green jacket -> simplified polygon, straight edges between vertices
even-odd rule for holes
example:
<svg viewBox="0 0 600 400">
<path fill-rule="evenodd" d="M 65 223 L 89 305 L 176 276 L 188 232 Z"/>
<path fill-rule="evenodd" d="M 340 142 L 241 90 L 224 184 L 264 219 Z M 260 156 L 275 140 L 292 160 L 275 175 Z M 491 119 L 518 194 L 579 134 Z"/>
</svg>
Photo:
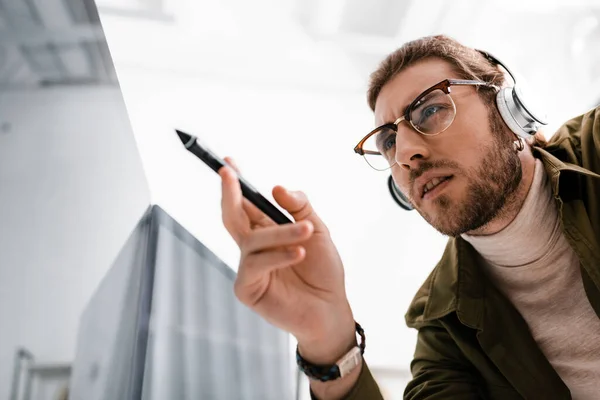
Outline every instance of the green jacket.
<svg viewBox="0 0 600 400">
<path fill-rule="evenodd" d="M 450 238 L 442 258 L 416 295 L 405 317 L 407 325 L 419 331 L 414 358 L 411 364 L 413 378 L 404 392 L 404 399 L 495 399 L 571 399 L 570 392 L 540 350 L 530 333 L 527 324 L 517 310 L 486 278 L 482 272 L 477 252 L 462 237 Z M 552 189 L 562 223 L 563 232 L 580 259 L 584 288 L 595 313 L 600 317 L 600 177 L 600 122 L 600 107 L 567 122 L 559 129 L 544 149 L 533 147 L 534 155 L 542 161 L 552 183 Z M 346 400 L 375 400 L 383 398 L 365 363 L 363 370 L 357 383 Z"/>
</svg>

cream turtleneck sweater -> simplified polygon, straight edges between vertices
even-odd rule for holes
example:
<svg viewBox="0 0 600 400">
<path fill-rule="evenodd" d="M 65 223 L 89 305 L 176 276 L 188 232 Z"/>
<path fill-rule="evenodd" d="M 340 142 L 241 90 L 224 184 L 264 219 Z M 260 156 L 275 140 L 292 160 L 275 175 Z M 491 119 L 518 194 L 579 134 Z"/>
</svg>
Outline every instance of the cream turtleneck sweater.
<svg viewBox="0 0 600 400">
<path fill-rule="evenodd" d="M 512 303 L 525 319 L 535 340 L 546 357 L 570 390 L 573 398 L 579 400 L 600 399 L 600 319 L 591 306 L 584 291 L 579 260 L 563 234 L 557 208 L 553 199 L 550 183 L 541 161 L 536 159 L 533 183 L 522 207 L 515 219 L 503 230 L 493 235 L 479 236 L 462 235 L 485 259 L 487 273 L 498 288 Z"/>
</svg>

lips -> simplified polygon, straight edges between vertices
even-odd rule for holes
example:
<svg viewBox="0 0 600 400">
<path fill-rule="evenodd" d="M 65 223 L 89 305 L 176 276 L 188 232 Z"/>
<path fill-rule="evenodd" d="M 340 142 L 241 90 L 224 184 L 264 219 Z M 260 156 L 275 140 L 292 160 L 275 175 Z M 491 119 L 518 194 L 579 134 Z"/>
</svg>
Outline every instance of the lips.
<svg viewBox="0 0 600 400">
<path fill-rule="evenodd" d="M 431 180 L 424 186 L 423 191 L 423 195 L 425 194 L 434 188 L 441 183 L 449 179 L 451 177 L 449 176 L 445 177 L 438 177 L 434 178 Z"/>
<path fill-rule="evenodd" d="M 436 174 L 425 174 L 417 180 L 417 184 L 418 192 L 422 199 L 425 195 L 425 194 L 435 189 L 437 186 L 453 177 L 453 175 L 446 175 L 438 173 Z"/>
</svg>

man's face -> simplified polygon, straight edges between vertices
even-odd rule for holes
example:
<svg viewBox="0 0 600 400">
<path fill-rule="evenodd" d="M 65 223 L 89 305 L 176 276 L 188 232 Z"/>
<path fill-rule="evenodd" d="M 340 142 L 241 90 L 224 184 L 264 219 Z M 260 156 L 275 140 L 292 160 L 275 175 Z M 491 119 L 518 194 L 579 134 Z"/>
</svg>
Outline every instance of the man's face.
<svg viewBox="0 0 600 400">
<path fill-rule="evenodd" d="M 397 164 L 391 170 L 395 182 L 409 198 L 415 208 L 432 226 L 445 235 L 454 236 L 480 228 L 501 214 L 504 206 L 521 181 L 522 173 L 520 160 L 513 146 L 514 137 L 502 121 L 494 108 L 491 112 L 472 86 L 451 86 L 451 96 L 456 106 L 456 116 L 449 128 L 437 136 L 425 136 L 413 129 L 408 122 L 400 123 L 396 137 L 396 147 L 395 152 Z M 375 120 L 377 126 L 394 121 L 403 114 L 404 110 L 421 92 L 445 79 L 460 79 L 448 63 L 440 59 L 433 58 L 421 61 L 406 68 L 383 87 L 378 97 L 375 109 Z M 422 185 L 434 178 L 447 179 L 423 195 Z"/>
</svg>

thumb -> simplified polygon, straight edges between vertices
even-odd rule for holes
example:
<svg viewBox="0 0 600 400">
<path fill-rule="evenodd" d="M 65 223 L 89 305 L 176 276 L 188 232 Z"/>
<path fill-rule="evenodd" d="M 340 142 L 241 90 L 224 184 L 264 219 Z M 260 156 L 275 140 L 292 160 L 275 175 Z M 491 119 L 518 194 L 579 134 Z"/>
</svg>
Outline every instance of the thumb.
<svg viewBox="0 0 600 400">
<path fill-rule="evenodd" d="M 295 221 L 308 220 L 314 225 L 315 230 L 320 231 L 326 231 L 327 229 L 325 225 L 315 212 L 306 195 L 300 191 L 290 191 L 281 186 L 276 186 L 273 190 L 273 196 L 277 203 L 292 215 Z"/>
</svg>

